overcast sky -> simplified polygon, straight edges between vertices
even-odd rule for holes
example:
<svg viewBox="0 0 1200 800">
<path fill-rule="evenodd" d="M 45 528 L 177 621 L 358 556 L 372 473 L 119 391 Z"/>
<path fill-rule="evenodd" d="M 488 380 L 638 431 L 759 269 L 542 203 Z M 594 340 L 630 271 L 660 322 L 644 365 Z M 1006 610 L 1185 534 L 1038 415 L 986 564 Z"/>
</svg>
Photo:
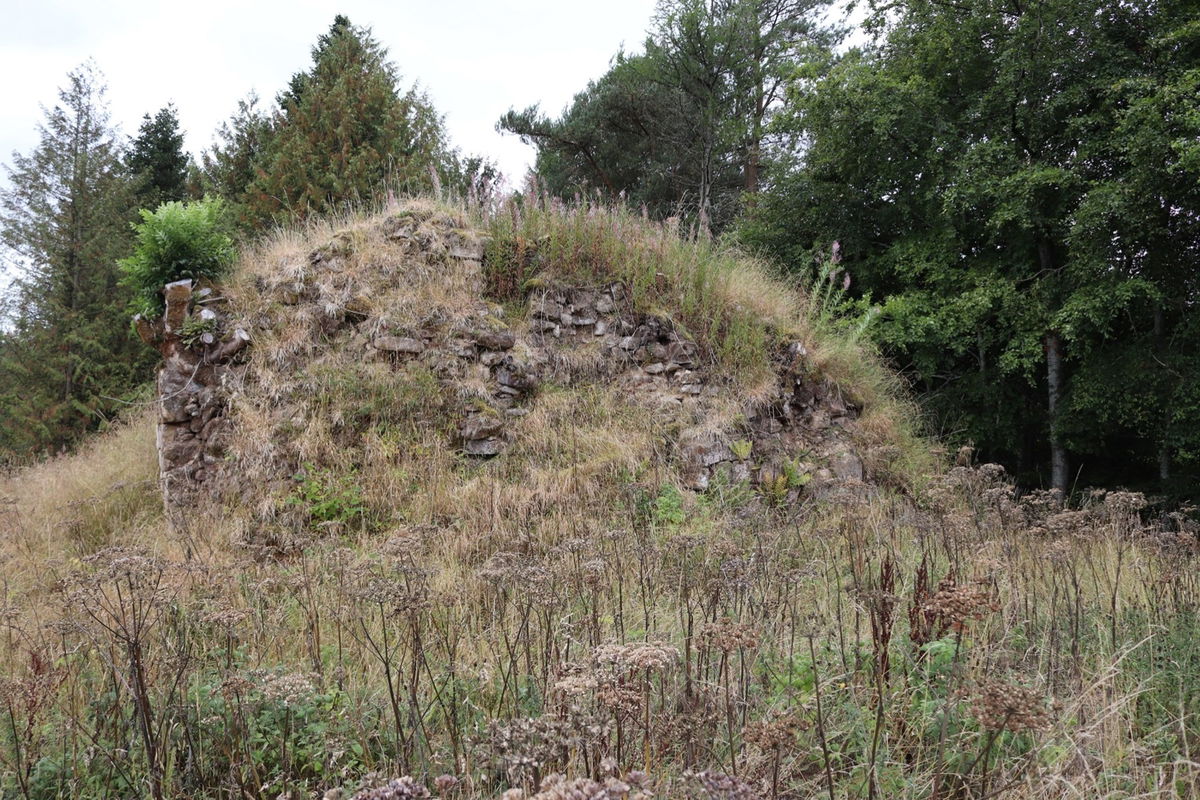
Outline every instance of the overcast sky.
<svg viewBox="0 0 1200 800">
<path fill-rule="evenodd" d="M 9 165 L 13 150 L 27 153 L 36 145 L 42 105 L 53 106 L 69 71 L 91 57 L 106 76 L 112 119 L 126 135 L 135 133 L 143 115 L 174 102 L 186 135 L 186 147 L 194 156 L 211 145 L 216 127 L 234 111 L 237 101 L 253 89 L 270 101 L 294 73 L 310 66 L 310 48 L 340 12 L 355 24 L 370 27 L 401 72 L 405 85 L 418 81 L 444 116 L 452 141 L 466 153 L 481 153 L 494 159 L 514 182 L 519 182 L 534 153 L 515 138 L 494 132 L 495 121 L 506 109 L 540 102 L 544 109 L 556 114 L 588 80 L 602 75 L 619 47 L 639 49 L 655 5 L 654 0 L 613 0 L 586 4 L 565 0 L 450 0 L 440 3 L 409 0 L 347 0 L 336 4 L 311 1 L 210 0 L 200 3 L 70 0 L 0 0 L 0 76 L 0 160 Z"/>
</svg>

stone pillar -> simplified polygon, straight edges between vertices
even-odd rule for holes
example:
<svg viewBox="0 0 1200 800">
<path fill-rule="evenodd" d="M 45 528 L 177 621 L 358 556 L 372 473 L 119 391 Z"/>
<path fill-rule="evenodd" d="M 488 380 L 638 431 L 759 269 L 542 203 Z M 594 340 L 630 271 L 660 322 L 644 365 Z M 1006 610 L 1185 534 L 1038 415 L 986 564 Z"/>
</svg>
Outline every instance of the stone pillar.
<svg viewBox="0 0 1200 800">
<path fill-rule="evenodd" d="M 250 341 L 249 333 L 239 327 L 222 336 L 222 321 L 215 311 L 202 305 L 215 299 L 209 289 L 194 292 L 191 280 L 182 280 L 164 286 L 165 310 L 163 317 L 153 321 L 135 317 L 135 326 L 141 338 L 164 355 L 157 376 L 158 425 L 156 438 L 164 506 L 170 519 L 176 520 L 180 511 L 215 493 L 222 476 L 231 423 L 227 419 L 230 380 L 239 369 L 234 360 Z"/>
</svg>

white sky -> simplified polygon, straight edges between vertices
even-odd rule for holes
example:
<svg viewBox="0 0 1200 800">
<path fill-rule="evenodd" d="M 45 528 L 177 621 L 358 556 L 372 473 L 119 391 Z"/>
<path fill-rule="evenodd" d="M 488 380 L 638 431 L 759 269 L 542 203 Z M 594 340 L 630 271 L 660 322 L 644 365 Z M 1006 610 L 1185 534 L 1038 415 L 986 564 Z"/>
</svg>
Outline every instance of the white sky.
<svg viewBox="0 0 1200 800">
<path fill-rule="evenodd" d="M 75 0 L 0 0 L 0 162 L 10 164 L 12 151 L 27 153 L 37 144 L 37 126 L 44 118 L 40 105 L 53 106 L 69 72 L 90 56 L 106 76 L 112 120 L 127 135 L 135 134 L 143 115 L 174 101 L 186 136 L 186 148 L 195 156 L 211 145 L 215 130 L 252 88 L 269 102 L 293 74 L 310 66 L 310 48 L 340 12 L 357 25 L 370 27 L 400 71 L 405 87 L 417 80 L 445 118 L 452 143 L 468 154 L 484 154 L 497 162 L 515 184 L 533 160 L 533 150 L 493 131 L 495 122 L 509 107 L 523 108 L 538 101 L 546 111 L 556 115 L 589 80 L 603 74 L 620 46 L 639 50 L 655 4 L 653 0 L 607 0 L 601 4 L 556 0 L 450 0 L 442 3 L 372 0 L 346 0 L 337 4 L 304 0 L 277 2 L 214 0 L 202 3 Z"/>
</svg>

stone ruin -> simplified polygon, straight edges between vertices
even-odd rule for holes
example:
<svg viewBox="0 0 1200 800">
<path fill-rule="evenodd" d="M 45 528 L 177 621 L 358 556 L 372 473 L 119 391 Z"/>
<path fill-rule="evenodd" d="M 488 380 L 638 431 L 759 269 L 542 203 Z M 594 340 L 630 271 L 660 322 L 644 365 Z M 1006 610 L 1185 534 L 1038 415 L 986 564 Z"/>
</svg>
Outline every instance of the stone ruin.
<svg viewBox="0 0 1200 800">
<path fill-rule="evenodd" d="M 619 282 L 602 286 L 537 288 L 528 293 L 528 317 L 510 328 L 484 305 L 445 335 L 432 326 L 398 335 L 377 335 L 368 346 L 381 357 L 401 361 L 419 358 L 447 383 L 471 375 L 489 386 L 490 410 L 468 409 L 458 430 L 458 445 L 467 456 L 491 457 L 502 453 L 542 382 L 569 384 L 575 381 L 606 381 L 622 389 L 630 399 L 653 413 L 703 418 L 723 388 L 711 384 L 700 348 L 664 317 L 634 312 L 628 289 Z M 803 345 L 795 341 L 779 356 L 779 381 L 774 401 L 747 415 L 745 431 L 685 436 L 675 446 L 686 488 L 704 491 L 719 470 L 729 470 L 732 478 L 758 484 L 776 479 L 788 468 L 812 475 L 814 492 L 830 486 L 862 488 L 865 468 L 849 442 L 860 410 L 834 384 L 813 374 Z M 574 375 L 569 353 L 587 348 L 598 353 L 582 375 Z M 743 437 L 750 452 L 735 453 L 734 443 Z M 796 462 L 797 453 L 812 460 Z M 792 499 L 800 493 L 792 486 Z"/>
<path fill-rule="evenodd" d="M 544 382 L 561 385 L 603 381 L 615 386 L 649 412 L 693 424 L 707 419 L 737 388 L 713 383 L 702 349 L 665 317 L 636 311 L 628 288 L 620 282 L 596 286 L 539 286 L 527 291 L 525 318 L 505 321 L 503 309 L 483 299 L 481 282 L 479 301 L 445 319 L 435 315 L 420 324 L 399 327 L 347 311 L 334 319 L 322 337 L 348 336 L 349 345 L 397 366 L 415 359 L 428 367 L 451 395 L 462 382 L 484 387 L 487 402 L 463 406 L 455 444 L 468 457 L 495 457 L 506 449 Z M 684 431 L 673 446 L 685 487 L 703 492 L 720 472 L 757 486 L 778 485 L 781 475 L 803 473 L 808 488 L 789 484 L 781 502 L 830 490 L 868 491 L 866 470 L 854 447 L 859 407 L 813 367 L 802 343 L 793 342 L 774 355 L 778 376 L 773 396 L 746 411 L 735 428 L 717 430 L 705 424 Z M 211 289 L 180 280 L 165 287 L 166 312 L 160 321 L 137 320 L 139 335 L 164 355 L 157 382 L 159 414 L 157 440 L 164 504 L 171 513 L 219 492 L 225 482 L 225 462 L 233 424 L 227 417 L 232 387 L 244 383 L 244 351 L 251 335 L 216 312 L 226 300 Z M 471 274 L 480 275 L 486 242 L 469 230 L 421 224 L 412 214 L 401 214 L 382 222 L 386 237 L 400 244 L 406 256 L 459 264 Z M 307 257 L 314 275 L 332 271 L 341 276 L 341 249 L 350 246 L 338 238 L 313 252 Z M 272 292 L 283 306 L 306 302 L 332 308 L 309 283 L 282 283 Z"/>
<path fill-rule="evenodd" d="M 153 321 L 137 316 L 134 324 L 141 339 L 157 349 L 163 356 L 156 383 L 158 413 L 156 439 L 161 490 L 168 515 L 190 506 L 220 483 L 232 425 L 227 415 L 231 379 L 243 369 L 237 358 L 251 340 L 249 334 L 238 326 L 229 331 L 216 310 L 225 300 L 209 287 L 196 289 L 191 280 L 180 280 L 164 286 L 165 311 L 162 317 Z"/>
</svg>

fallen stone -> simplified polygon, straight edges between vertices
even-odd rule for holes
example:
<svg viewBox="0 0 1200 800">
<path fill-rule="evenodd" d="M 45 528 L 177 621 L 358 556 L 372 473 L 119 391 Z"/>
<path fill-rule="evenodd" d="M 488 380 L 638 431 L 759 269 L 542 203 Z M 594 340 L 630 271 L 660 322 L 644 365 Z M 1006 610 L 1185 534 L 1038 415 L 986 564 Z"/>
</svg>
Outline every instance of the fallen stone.
<svg viewBox="0 0 1200 800">
<path fill-rule="evenodd" d="M 458 236 L 454 236 L 451 240 L 448 253 L 451 258 L 463 260 L 473 260 L 477 261 L 482 260 L 484 253 L 484 246 L 482 242 L 469 238 Z"/>
<path fill-rule="evenodd" d="M 463 450 L 466 454 L 474 456 L 494 456 L 499 454 L 503 448 L 503 443 L 500 439 L 492 438 L 492 439 L 472 440 L 464 441 Z"/>
<path fill-rule="evenodd" d="M 697 350 L 695 345 L 689 342 L 681 341 L 675 341 L 667 346 L 665 355 L 667 360 L 684 367 L 693 366 Z"/>
<path fill-rule="evenodd" d="M 510 330 L 482 329 L 475 332 L 474 337 L 477 344 L 487 350 L 497 351 L 510 349 L 515 345 L 516 337 Z"/>
<path fill-rule="evenodd" d="M 470 359 L 474 358 L 476 354 L 474 343 L 464 339 L 453 339 L 447 343 L 447 349 L 453 354 L 461 358 Z"/>
<path fill-rule="evenodd" d="M 561 305 L 547 298 L 541 298 L 531 302 L 531 313 L 533 316 L 551 319 L 556 319 L 563 313 L 563 309 Z"/>
<path fill-rule="evenodd" d="M 864 476 L 863 464 L 857 456 L 847 450 L 835 455 L 830 462 L 830 468 L 837 479 L 862 481 Z"/>
<path fill-rule="evenodd" d="M 696 464 L 706 467 L 710 467 L 721 462 L 734 460 L 734 456 L 731 450 L 723 443 L 711 437 L 700 437 L 682 441 L 680 449 L 681 457 L 685 465 Z"/>
<path fill-rule="evenodd" d="M 426 349 L 423 342 L 409 337 L 387 336 L 379 336 L 374 341 L 374 346 L 379 350 L 392 353 L 412 355 L 419 355 Z"/>
<path fill-rule="evenodd" d="M 496 380 L 502 386 L 524 391 L 535 388 L 538 383 L 537 378 L 515 365 L 504 367 L 496 371 Z"/>
<path fill-rule="evenodd" d="M 808 427 L 815 431 L 822 431 L 828 429 L 831 424 L 830 415 L 826 412 L 822 410 L 817 410 L 810 415 L 808 421 Z"/>
<path fill-rule="evenodd" d="M 482 414 L 469 417 L 460 428 L 460 436 L 465 440 L 479 440 L 494 437 L 503 430 L 504 423 L 501 418 L 488 414 Z"/>
</svg>

